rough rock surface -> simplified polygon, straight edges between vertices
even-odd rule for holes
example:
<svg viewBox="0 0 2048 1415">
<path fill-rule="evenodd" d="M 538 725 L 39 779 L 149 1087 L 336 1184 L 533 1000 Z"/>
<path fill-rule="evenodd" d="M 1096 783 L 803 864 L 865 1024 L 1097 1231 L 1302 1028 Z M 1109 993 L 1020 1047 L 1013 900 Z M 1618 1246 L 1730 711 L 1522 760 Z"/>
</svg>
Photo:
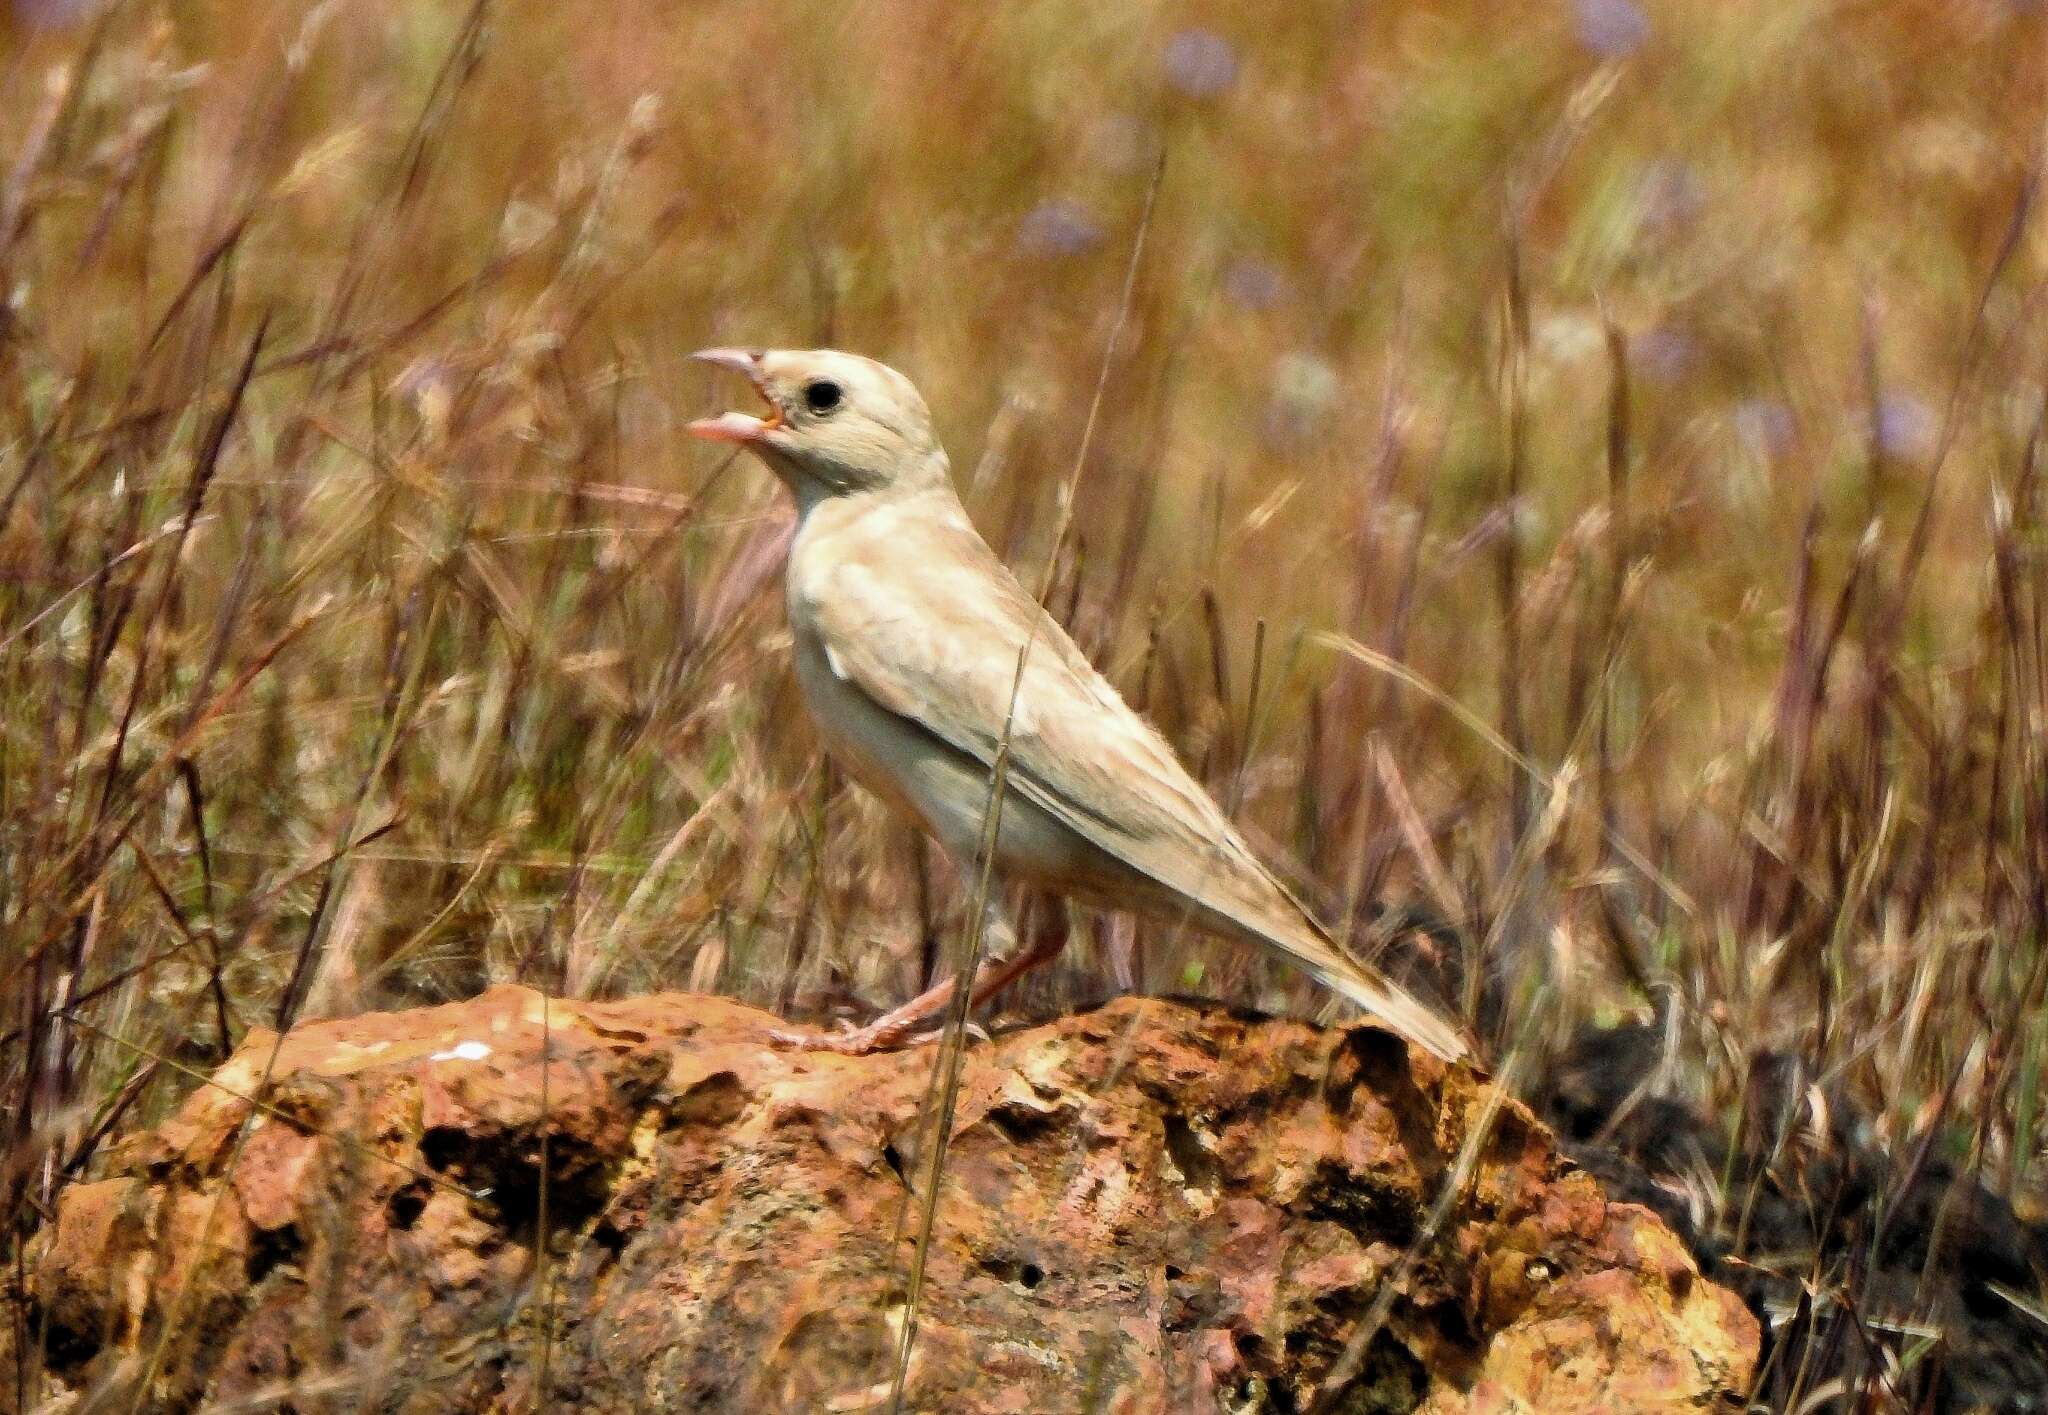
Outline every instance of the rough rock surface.
<svg viewBox="0 0 2048 1415">
<path fill-rule="evenodd" d="M 153 1364 L 145 1409 L 492 1411 L 559 1410 L 862 1411 L 884 1404 L 913 1241 L 899 1238 L 934 1048 L 863 1058 L 771 1050 L 769 1015 L 717 998 L 673 995 L 578 1005 L 503 986 L 466 1003 L 258 1034 L 167 1122 L 123 1147 L 111 1177 L 71 1187 L 31 1258 L 29 1334 L 57 1409 L 128 1409 Z M 1318 1409 L 1352 1412 L 1706 1410 L 1737 1403 L 1751 1378 L 1759 1331 L 1737 1297 L 1704 1279 L 1666 1225 L 1641 1207 L 1608 1201 L 1517 1102 L 1369 1027 L 1325 1029 L 1174 1002 L 1130 999 L 967 1049 L 904 1408 L 948 1412 L 1306 1411 L 1350 1347 L 1355 1374 Z M 1464 1151 L 1473 1161 L 1454 1200 L 1432 1213 Z M 268 1069 L 270 1105 L 238 1139 Z"/>
</svg>

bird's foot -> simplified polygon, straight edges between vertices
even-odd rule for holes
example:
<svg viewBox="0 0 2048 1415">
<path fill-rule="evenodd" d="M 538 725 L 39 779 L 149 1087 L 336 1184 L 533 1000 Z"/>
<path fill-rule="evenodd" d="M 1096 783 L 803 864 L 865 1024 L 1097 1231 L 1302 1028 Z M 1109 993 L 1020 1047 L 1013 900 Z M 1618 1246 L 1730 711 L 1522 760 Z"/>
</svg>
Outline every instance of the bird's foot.
<svg viewBox="0 0 2048 1415">
<path fill-rule="evenodd" d="M 775 1030 L 769 1033 L 770 1044 L 783 1049 L 803 1051 L 824 1051 L 855 1056 L 896 1049 L 905 1043 L 904 1029 L 899 1026 L 883 1027 L 880 1020 L 865 1026 L 854 1027 L 842 1022 L 837 1031 L 813 1031 Z"/>
<path fill-rule="evenodd" d="M 837 1032 L 774 1030 L 768 1034 L 769 1044 L 783 1049 L 803 1051 L 826 1051 L 843 1055 L 858 1056 L 919 1046 L 938 1040 L 944 1029 L 936 1028 L 913 1032 L 910 1026 L 886 1016 L 864 1026 L 854 1027 L 842 1022 Z M 988 1041 L 988 1033 L 974 1022 L 965 1024 L 969 1036 Z"/>
</svg>

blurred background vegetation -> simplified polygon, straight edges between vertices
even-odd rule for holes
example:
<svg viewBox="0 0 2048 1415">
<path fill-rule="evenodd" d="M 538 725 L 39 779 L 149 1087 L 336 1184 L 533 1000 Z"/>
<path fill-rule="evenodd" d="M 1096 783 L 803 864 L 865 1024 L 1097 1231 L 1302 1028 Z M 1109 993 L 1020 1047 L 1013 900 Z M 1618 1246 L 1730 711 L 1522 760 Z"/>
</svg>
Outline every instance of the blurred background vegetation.
<svg viewBox="0 0 2048 1415">
<path fill-rule="evenodd" d="M 1425 2 L 1369 5 L 776 3 L 111 5 L 15 0 L 0 81 L 0 993 L 16 1232 L 115 1137 L 178 1100 L 189 1078 L 258 1025 L 457 996 L 509 978 L 584 997 L 693 986 L 820 1018 L 898 1002 L 939 966 L 963 900 L 938 858 L 824 765 L 788 682 L 778 574 L 788 512 L 771 479 L 680 432 L 735 392 L 685 356 L 705 344 L 840 345 L 903 367 L 937 411 L 970 512 L 1029 584 L 1041 573 L 1147 196 L 1158 197 L 1052 607 L 1360 948 L 1377 898 L 1418 905 L 1451 926 L 1398 956 L 1506 1047 L 1629 1022 L 1661 1038 L 1645 1086 L 1744 1132 L 1761 1057 L 1859 1117 L 1857 1143 L 1952 1163 L 2025 1207 L 2043 1181 L 2037 1093 L 2048 981 L 2048 652 L 2039 478 L 2048 230 L 2033 208 L 2044 124 L 2043 11 L 2022 0 Z M 1294 975 L 1195 940 L 1105 925 L 1014 1002 L 1030 1014 L 1139 986 L 1304 1010 L 1320 1004 Z M 1743 1174 L 1701 1175 L 1703 1223 L 1741 1213 Z M 1774 1163 L 1798 1130 L 1830 1143 L 1820 1115 L 1775 1121 Z"/>
</svg>

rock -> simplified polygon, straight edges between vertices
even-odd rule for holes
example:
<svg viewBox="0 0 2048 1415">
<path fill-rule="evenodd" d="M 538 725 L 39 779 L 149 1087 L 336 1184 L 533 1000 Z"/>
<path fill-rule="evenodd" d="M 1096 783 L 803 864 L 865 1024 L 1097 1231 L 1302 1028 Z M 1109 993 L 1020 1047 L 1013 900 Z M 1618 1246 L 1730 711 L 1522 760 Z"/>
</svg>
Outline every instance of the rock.
<svg viewBox="0 0 2048 1415">
<path fill-rule="evenodd" d="M 887 1403 L 916 1230 L 920 1116 L 936 1048 L 861 1058 L 771 1050 L 773 1017 L 723 999 L 676 995 L 578 1005 L 503 986 L 465 1003 L 257 1034 L 167 1122 L 121 1147 L 106 1178 L 70 1187 L 30 1257 L 29 1331 L 50 1391 L 72 1409 L 126 1409 L 152 1368 L 145 1408 L 485 1411 L 567 1410 L 869 1411 Z M 1329 1411 L 1596 1411 L 1737 1408 L 1753 1374 L 1759 1329 L 1735 1295 L 1703 1279 L 1676 1236 L 1646 1208 L 1609 1201 L 1518 1102 L 1366 1025 L 1331 1030 L 1170 1001 L 1129 999 L 966 1049 L 904 1408 L 951 1412 L 1301 1411 L 1340 1367 L 1349 1375 Z M 1454 1202 L 1435 1210 L 1461 1159 L 1470 1171 Z M 258 1090 L 270 1100 L 237 1146 Z"/>
</svg>

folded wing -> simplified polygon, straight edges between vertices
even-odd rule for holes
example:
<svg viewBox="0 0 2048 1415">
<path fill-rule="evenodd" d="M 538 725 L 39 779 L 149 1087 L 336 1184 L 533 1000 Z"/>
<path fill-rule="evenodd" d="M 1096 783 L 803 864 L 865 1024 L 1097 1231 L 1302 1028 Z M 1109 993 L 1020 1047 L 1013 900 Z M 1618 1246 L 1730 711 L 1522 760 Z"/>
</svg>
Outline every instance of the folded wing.
<svg viewBox="0 0 2048 1415">
<path fill-rule="evenodd" d="M 936 517 L 898 526 L 886 543 L 841 555 L 802 591 L 804 612 L 823 642 L 831 670 L 883 708 L 912 720 L 956 749 L 992 766 L 1009 720 L 1009 789 L 1014 789 L 1099 848 L 1187 903 L 1288 954 L 1321 980 L 1440 1056 L 1456 1060 L 1467 1049 L 1458 1033 L 1433 1012 L 1339 952 L 1303 907 L 1262 865 L 1205 790 L 1184 769 L 1168 744 L 1128 705 L 965 522 Z M 1018 653 L 1028 644 L 1021 683 L 1017 677 Z M 881 552 L 890 558 L 886 568 L 868 559 Z"/>
</svg>

